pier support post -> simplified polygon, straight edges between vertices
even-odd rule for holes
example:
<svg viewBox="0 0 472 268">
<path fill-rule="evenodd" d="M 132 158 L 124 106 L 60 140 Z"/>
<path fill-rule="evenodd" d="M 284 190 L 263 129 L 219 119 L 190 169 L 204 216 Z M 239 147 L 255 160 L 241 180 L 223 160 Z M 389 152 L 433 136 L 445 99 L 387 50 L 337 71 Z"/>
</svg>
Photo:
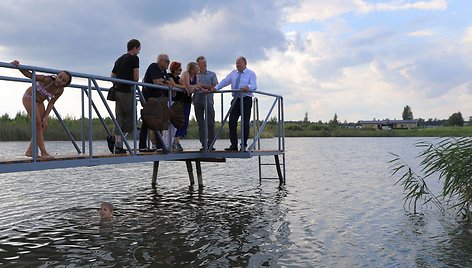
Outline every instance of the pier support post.
<svg viewBox="0 0 472 268">
<path fill-rule="evenodd" d="M 159 161 L 154 161 L 153 166 L 152 184 L 152 187 L 156 187 L 157 177 L 159 165 Z"/>
<path fill-rule="evenodd" d="M 279 185 L 283 185 L 284 183 L 284 181 L 282 173 L 280 166 L 280 162 L 279 157 L 278 155 L 274 155 L 276 167 L 277 172 L 279 180 Z"/>
<path fill-rule="evenodd" d="M 186 165 L 189 176 L 190 181 L 190 185 L 194 185 L 195 183 L 193 174 L 193 170 L 191 160 L 186 160 Z"/>
<path fill-rule="evenodd" d="M 201 161 L 196 160 L 195 162 L 196 164 L 197 175 L 198 183 L 199 187 L 203 187 L 203 182 L 201 166 Z"/>
</svg>

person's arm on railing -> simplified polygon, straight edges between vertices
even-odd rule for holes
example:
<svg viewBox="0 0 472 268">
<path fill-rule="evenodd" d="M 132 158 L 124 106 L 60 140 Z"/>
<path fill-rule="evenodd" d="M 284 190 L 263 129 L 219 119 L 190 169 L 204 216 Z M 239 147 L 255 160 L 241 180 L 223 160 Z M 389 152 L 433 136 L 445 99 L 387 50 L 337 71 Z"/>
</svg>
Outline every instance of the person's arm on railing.
<svg viewBox="0 0 472 268">
<path fill-rule="evenodd" d="M 231 77 L 231 73 L 230 73 L 219 83 L 213 86 L 210 90 L 210 92 L 214 92 L 219 90 L 224 87 L 230 85 L 232 81 Z"/>
<path fill-rule="evenodd" d="M 21 69 L 19 66 L 20 64 L 18 60 L 15 60 L 11 62 L 12 65 L 19 69 L 20 72 L 26 77 L 31 79 L 32 77 L 32 72 L 26 69 Z M 43 81 L 45 77 L 44 75 L 36 75 L 36 81 L 43 82 Z"/>
<path fill-rule="evenodd" d="M 256 73 L 252 73 L 249 78 L 249 83 L 240 89 L 245 93 L 249 91 L 249 90 L 254 91 L 257 89 L 257 78 L 255 74 Z"/>
<path fill-rule="evenodd" d="M 184 71 L 186 72 L 183 72 L 182 77 L 183 84 L 186 90 L 188 95 L 190 95 L 195 92 L 201 89 L 201 87 L 197 84 L 198 85 L 194 85 L 190 84 L 190 74 L 188 71 Z"/>
</svg>

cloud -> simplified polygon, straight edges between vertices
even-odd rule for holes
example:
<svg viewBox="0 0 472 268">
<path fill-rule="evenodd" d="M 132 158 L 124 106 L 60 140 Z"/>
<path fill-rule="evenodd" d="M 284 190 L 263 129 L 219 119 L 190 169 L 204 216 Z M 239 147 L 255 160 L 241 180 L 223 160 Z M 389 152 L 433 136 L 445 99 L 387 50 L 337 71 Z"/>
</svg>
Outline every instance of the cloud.
<svg viewBox="0 0 472 268">
<path fill-rule="evenodd" d="M 401 118 L 402 108 L 408 104 L 413 107 L 416 117 L 431 118 L 445 118 L 458 110 L 462 110 L 464 114 L 471 113 L 468 102 L 472 98 L 466 95 L 472 93 L 472 84 L 469 77 L 472 72 L 472 61 L 469 50 L 472 32 L 470 27 L 463 34 L 463 38 L 440 38 L 429 36 L 419 40 L 400 34 L 395 31 L 379 27 L 373 27 L 357 32 L 353 31 L 348 34 L 339 35 L 335 33 L 316 31 L 302 35 L 296 32 L 286 33 L 290 44 L 286 51 L 268 50 L 269 60 L 259 62 L 255 68 L 266 78 L 261 83 L 261 87 L 270 89 L 275 93 L 284 95 L 287 110 L 291 111 L 291 118 L 302 120 L 304 113 L 308 111 L 310 120 L 330 120 L 336 112 L 341 120 L 355 121 L 363 119 L 384 118 L 397 119 Z"/>
<path fill-rule="evenodd" d="M 133 2 L 108 0 L 100 1 L 85 0 L 81 1 L 50 1 L 46 0 L 30 1 L 18 1 L 6 0 L 0 2 L 0 6 L 2 45 L 8 49 L 8 54 L 21 59 L 27 59 L 29 64 L 69 69 L 82 72 L 108 74 L 115 59 L 126 50 L 126 42 L 132 38 L 138 38 L 142 44 L 141 57 L 144 68 L 155 59 L 158 53 L 167 52 L 173 57 L 187 61 L 194 60 L 198 55 L 205 54 L 217 67 L 233 61 L 237 56 L 243 54 L 255 60 L 264 58 L 264 49 L 275 47 L 282 49 L 285 45 L 284 35 L 280 29 L 282 7 L 272 1 L 247 1 L 243 4 L 239 3 L 221 3 L 212 1 L 186 2 L 167 2 L 138 0 Z"/>
<path fill-rule="evenodd" d="M 420 37 L 431 36 L 435 34 L 433 31 L 429 30 L 420 30 L 418 31 L 410 32 L 409 31 L 408 36 L 416 37 Z"/>
<path fill-rule="evenodd" d="M 126 50 L 126 42 L 133 37 L 142 41 L 141 60 L 141 78 L 149 63 L 155 61 L 157 53 L 168 53 L 172 60 L 179 60 L 185 64 L 202 54 L 207 57 L 210 69 L 216 72 L 220 80 L 234 67 L 234 59 L 243 54 L 249 59 L 248 67 L 256 71 L 260 90 L 284 95 L 286 116 L 287 120 L 302 120 L 305 112 L 309 113 L 310 120 L 331 120 L 336 112 L 341 121 L 380 118 L 400 118 L 403 107 L 407 104 L 412 107 L 415 116 L 444 118 L 460 109 L 466 117 L 470 103 L 472 63 L 472 25 L 465 29 L 460 22 L 447 23 L 458 16 L 450 17 L 451 12 L 434 12 L 439 17 L 429 16 L 429 11 L 446 10 L 449 2 L 440 0 L 422 1 L 301 0 L 255 1 L 208 1 L 165 2 L 139 0 L 132 2 L 117 0 L 92 1 L 2 0 L 0 4 L 0 15 L 3 19 L 0 29 L 2 40 L 0 55 L 6 62 L 16 58 L 27 64 L 108 76 L 115 59 Z M 77 114 L 76 100 L 81 96 L 68 93 L 57 104 L 62 114 Z M 8 99 L 21 99 L 23 88 L 15 85 L 17 97 Z M 378 16 L 365 16 L 375 12 L 383 12 Z M 419 15 L 415 12 L 397 12 L 403 10 L 421 11 Z M 9 104 L 0 106 L 2 113 Z M 291 27 L 293 22 L 301 27 Z M 341 16 L 352 13 L 356 16 Z M 291 28 L 286 33 L 281 30 Z"/>
<path fill-rule="evenodd" d="M 320 21 L 331 19 L 346 13 L 366 14 L 378 11 L 390 11 L 413 10 L 446 10 L 448 6 L 447 0 L 414 1 L 409 1 L 399 0 L 376 3 L 369 3 L 368 1 L 358 0 L 301 0 L 297 6 L 287 9 L 288 14 L 287 17 L 288 22 L 294 23 L 304 22 L 313 20 Z"/>
<path fill-rule="evenodd" d="M 472 45 L 472 25 L 471 27 L 467 27 L 465 30 L 464 35 L 462 39 L 463 40 L 461 40 L 464 45 L 468 45 L 468 46 Z"/>
</svg>

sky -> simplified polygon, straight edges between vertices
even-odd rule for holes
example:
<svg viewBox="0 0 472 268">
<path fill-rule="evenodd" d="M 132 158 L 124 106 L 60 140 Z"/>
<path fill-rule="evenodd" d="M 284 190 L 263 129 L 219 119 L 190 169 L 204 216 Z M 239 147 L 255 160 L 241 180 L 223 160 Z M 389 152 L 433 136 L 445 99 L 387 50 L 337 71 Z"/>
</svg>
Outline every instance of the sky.
<svg viewBox="0 0 472 268">
<path fill-rule="evenodd" d="M 467 121 L 472 114 L 472 18 L 472 3 L 468 0 L 289 0 L 225 1 L 203 0 L 160 1 L 138 0 L 80 0 L 1 0 L 0 5 L 0 62 L 9 62 L 17 58 L 22 64 L 105 76 L 109 76 L 115 60 L 126 51 L 126 42 L 133 38 L 141 40 L 140 73 L 142 79 L 148 65 L 156 60 L 158 54 L 165 53 L 185 65 L 203 54 L 208 62 L 208 69 L 214 71 L 220 81 L 234 68 L 236 57 L 245 56 L 249 62 L 247 67 L 257 74 L 258 90 L 284 96 L 285 120 L 303 120 L 306 112 L 310 121 L 330 121 L 336 113 L 340 122 L 379 119 L 401 119 L 404 106 L 409 105 L 415 118 L 432 118 L 445 119 L 459 110 Z M 22 109 L 21 97 L 28 84 L 0 82 L 0 114 L 8 113 L 13 116 Z M 56 106 L 61 115 L 80 117 L 79 95 L 76 89 L 70 89 L 57 101 Z M 0 68 L 0 75 L 22 76 L 17 70 Z"/>
</svg>

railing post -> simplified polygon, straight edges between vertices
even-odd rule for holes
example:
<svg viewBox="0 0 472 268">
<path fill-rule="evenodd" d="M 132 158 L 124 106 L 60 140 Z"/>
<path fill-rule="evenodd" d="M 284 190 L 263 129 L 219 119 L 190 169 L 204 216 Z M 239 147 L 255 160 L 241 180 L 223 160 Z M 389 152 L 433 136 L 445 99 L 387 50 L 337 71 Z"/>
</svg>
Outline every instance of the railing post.
<svg viewBox="0 0 472 268">
<path fill-rule="evenodd" d="M 223 110 L 224 108 L 223 102 L 224 104 L 224 98 L 223 93 L 220 94 L 221 98 L 221 111 L 220 109 L 221 115 L 221 120 L 220 122 L 222 123 L 224 118 L 224 114 Z"/>
<path fill-rule="evenodd" d="M 93 157 L 93 138 L 92 119 L 92 93 L 91 78 L 89 78 L 88 81 L 88 103 L 89 121 L 89 158 L 92 159 Z"/>
<path fill-rule="evenodd" d="M 245 127 L 244 126 L 244 109 L 243 98 L 243 94 L 239 94 L 240 100 L 240 105 L 241 129 L 241 151 L 244 151 L 244 132 Z"/>
<path fill-rule="evenodd" d="M 258 100 L 256 97 L 256 109 L 254 110 L 258 110 L 256 112 L 257 118 L 256 116 L 256 121 L 259 128 L 259 119 L 260 121 L 259 108 Z M 260 143 L 260 139 L 261 138 L 257 139 L 258 145 L 258 150 L 262 149 L 261 148 Z M 255 133 L 254 137 L 256 138 L 257 132 L 256 134 L 256 130 Z"/>
<path fill-rule="evenodd" d="M 280 151 L 281 147 L 281 138 L 282 140 L 281 133 L 281 105 L 280 98 L 277 98 L 278 106 L 278 119 L 277 123 L 278 131 L 278 148 Z"/>
<path fill-rule="evenodd" d="M 137 154 L 137 103 L 136 98 L 137 84 L 133 85 L 133 152 L 130 154 L 136 156 Z"/>
<path fill-rule="evenodd" d="M 204 124 L 205 128 L 204 129 L 204 151 L 207 151 L 208 149 L 208 94 L 205 94 L 205 104 L 204 109 L 205 107 L 204 114 L 205 112 Z M 204 93 L 199 93 L 202 94 Z"/>
<path fill-rule="evenodd" d="M 86 88 L 81 88 L 81 131 L 82 149 L 82 153 L 85 154 L 85 95 L 84 97 Z"/>
<path fill-rule="evenodd" d="M 32 82 L 32 95 L 31 102 L 32 116 L 31 114 L 32 122 L 32 157 L 33 163 L 37 161 L 38 150 L 37 145 L 36 135 L 37 131 L 36 126 L 36 96 L 37 91 L 36 80 L 36 71 L 32 70 L 32 78 L 31 76 Z"/>
<path fill-rule="evenodd" d="M 281 120 L 282 138 L 282 151 L 285 151 L 285 136 L 284 119 L 284 110 L 283 101 L 283 97 L 279 97 L 279 98 L 281 102 L 281 115 L 282 113 Z M 285 177 L 285 168 L 284 170 L 284 179 Z M 284 162 L 285 164 L 285 159 Z"/>
</svg>

